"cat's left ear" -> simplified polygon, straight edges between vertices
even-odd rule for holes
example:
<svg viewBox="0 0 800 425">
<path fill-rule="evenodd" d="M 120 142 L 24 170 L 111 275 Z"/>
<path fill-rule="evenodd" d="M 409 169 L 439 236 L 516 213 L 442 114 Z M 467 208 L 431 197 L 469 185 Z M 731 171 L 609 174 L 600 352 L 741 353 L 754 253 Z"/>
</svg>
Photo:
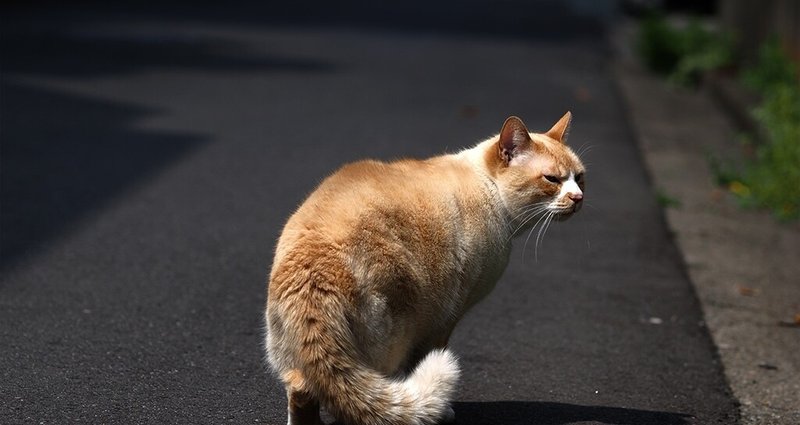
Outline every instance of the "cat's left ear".
<svg viewBox="0 0 800 425">
<path fill-rule="evenodd" d="M 504 123 L 499 137 L 498 148 L 499 155 L 506 165 L 510 164 L 511 159 L 518 154 L 520 150 L 529 146 L 532 141 L 527 128 L 520 118 L 511 115 Z"/>
<path fill-rule="evenodd" d="M 569 131 L 572 116 L 570 111 L 567 111 L 561 119 L 549 130 L 544 134 L 553 139 L 562 143 L 566 143 Z"/>
</svg>

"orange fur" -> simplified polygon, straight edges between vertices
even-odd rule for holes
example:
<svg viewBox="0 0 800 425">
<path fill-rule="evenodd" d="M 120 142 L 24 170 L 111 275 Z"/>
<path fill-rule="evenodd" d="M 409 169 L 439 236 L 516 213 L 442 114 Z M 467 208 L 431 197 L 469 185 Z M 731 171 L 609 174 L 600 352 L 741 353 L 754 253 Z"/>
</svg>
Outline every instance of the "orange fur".
<svg viewBox="0 0 800 425">
<path fill-rule="evenodd" d="M 352 424 L 431 424 L 447 416 L 458 373 L 455 361 L 445 347 L 450 334 L 461 316 L 492 289 L 507 263 L 511 237 L 516 229 L 532 225 L 529 208 L 536 203 L 548 202 L 548 212 L 566 218 L 578 209 L 583 189 L 582 181 L 571 186 L 566 177 L 583 173 L 583 167 L 576 155 L 563 143 L 571 120 L 569 112 L 546 134 L 530 134 L 518 118 L 509 118 L 500 134 L 464 152 L 420 160 L 406 160 L 390 163 L 363 161 L 347 165 L 323 181 L 287 222 L 277 246 L 270 278 L 266 313 L 268 360 L 287 386 L 290 424 L 319 424 L 318 403 L 327 407 L 335 417 Z M 565 178 L 561 185 L 545 180 L 545 176 Z"/>
</svg>

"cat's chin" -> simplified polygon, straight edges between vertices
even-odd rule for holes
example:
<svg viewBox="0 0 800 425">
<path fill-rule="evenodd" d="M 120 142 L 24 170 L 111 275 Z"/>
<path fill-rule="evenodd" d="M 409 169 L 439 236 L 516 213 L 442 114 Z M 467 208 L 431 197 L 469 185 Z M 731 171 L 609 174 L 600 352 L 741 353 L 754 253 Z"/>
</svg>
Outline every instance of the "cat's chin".
<svg viewBox="0 0 800 425">
<path fill-rule="evenodd" d="M 551 212 L 553 213 L 553 220 L 561 222 L 561 221 L 565 221 L 577 213 L 581 208 L 581 204 L 577 204 L 569 207 L 558 208 L 554 208 Z"/>
</svg>

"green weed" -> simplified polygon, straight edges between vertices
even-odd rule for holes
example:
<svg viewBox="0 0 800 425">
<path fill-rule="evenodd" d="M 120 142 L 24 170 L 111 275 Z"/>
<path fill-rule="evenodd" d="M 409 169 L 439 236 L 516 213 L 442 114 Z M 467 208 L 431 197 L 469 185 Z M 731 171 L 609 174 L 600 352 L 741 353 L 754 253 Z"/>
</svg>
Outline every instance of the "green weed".
<svg viewBox="0 0 800 425">
<path fill-rule="evenodd" d="M 765 96 L 764 103 L 754 111 L 755 118 L 765 130 L 767 140 L 762 144 L 757 146 L 755 159 L 746 165 L 741 176 L 741 183 L 749 190 L 737 194 L 745 205 L 771 209 L 779 219 L 788 220 L 800 219 L 800 88 L 796 82 L 792 84 L 782 84 L 774 86 Z"/>
<path fill-rule="evenodd" d="M 690 20 L 686 26 L 681 28 L 671 25 L 661 16 L 654 15 L 644 19 L 641 24 L 636 47 L 638 54 L 647 67 L 656 73 L 667 76 L 670 81 L 685 86 L 694 86 L 699 83 L 704 73 L 713 70 L 722 68 L 732 63 L 734 58 L 731 37 L 726 34 L 716 33 L 705 29 L 697 19 Z"/>
<path fill-rule="evenodd" d="M 660 189 L 656 189 L 656 200 L 661 207 L 666 208 L 679 208 L 683 205 L 678 199 L 669 195 L 664 191 Z"/>
</svg>

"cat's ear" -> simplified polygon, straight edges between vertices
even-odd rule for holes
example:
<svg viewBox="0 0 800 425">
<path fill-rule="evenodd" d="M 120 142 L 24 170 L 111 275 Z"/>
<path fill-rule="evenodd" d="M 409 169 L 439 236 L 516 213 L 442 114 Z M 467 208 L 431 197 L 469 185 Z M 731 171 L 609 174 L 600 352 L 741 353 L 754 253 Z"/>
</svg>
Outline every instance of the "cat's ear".
<svg viewBox="0 0 800 425">
<path fill-rule="evenodd" d="M 572 117 L 571 112 L 567 111 L 561 119 L 549 130 L 544 134 L 553 139 L 562 143 L 566 143 L 569 131 L 571 121 Z"/>
<path fill-rule="evenodd" d="M 517 155 L 520 149 L 524 149 L 532 142 L 527 128 L 520 118 L 511 115 L 504 123 L 499 137 L 498 148 L 498 152 L 501 158 L 507 165 L 513 157 Z"/>
</svg>

